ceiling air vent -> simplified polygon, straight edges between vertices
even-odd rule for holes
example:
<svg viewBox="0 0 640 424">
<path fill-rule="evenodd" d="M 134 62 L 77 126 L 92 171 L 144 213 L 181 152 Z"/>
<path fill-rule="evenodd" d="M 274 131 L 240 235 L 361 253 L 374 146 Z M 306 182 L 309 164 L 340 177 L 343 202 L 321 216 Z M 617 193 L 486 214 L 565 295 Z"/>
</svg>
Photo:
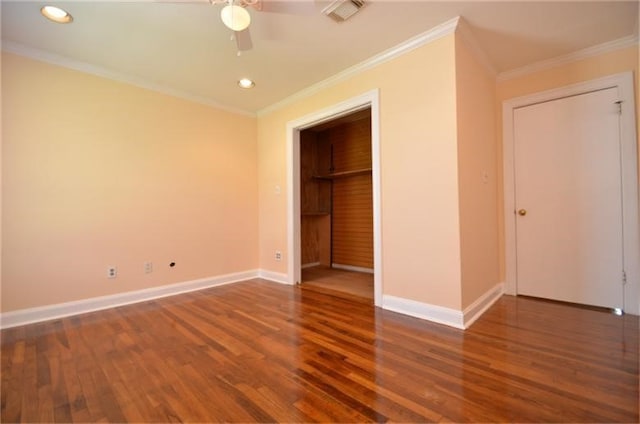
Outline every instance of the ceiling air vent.
<svg viewBox="0 0 640 424">
<path fill-rule="evenodd" d="M 342 22 L 346 20 L 352 16 L 362 8 L 366 3 L 362 0 L 336 0 L 324 9 L 322 12 L 337 22 Z"/>
</svg>

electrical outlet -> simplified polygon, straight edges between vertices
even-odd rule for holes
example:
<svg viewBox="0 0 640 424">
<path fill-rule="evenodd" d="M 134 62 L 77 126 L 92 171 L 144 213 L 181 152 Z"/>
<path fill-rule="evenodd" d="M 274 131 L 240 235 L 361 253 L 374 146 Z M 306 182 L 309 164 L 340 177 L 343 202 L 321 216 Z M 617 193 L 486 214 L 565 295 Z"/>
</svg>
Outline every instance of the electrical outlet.
<svg viewBox="0 0 640 424">
<path fill-rule="evenodd" d="M 281 261 L 282 259 L 282 255 L 281 251 L 275 251 L 275 260 L 277 261 Z"/>
<path fill-rule="evenodd" d="M 110 266 L 112 267 L 108 267 L 107 272 L 107 278 L 108 278 L 112 279 L 117 277 L 117 268 L 114 266 Z"/>
<path fill-rule="evenodd" d="M 153 263 L 151 262 L 145 262 L 144 265 L 144 272 L 148 274 L 153 272 Z"/>
</svg>

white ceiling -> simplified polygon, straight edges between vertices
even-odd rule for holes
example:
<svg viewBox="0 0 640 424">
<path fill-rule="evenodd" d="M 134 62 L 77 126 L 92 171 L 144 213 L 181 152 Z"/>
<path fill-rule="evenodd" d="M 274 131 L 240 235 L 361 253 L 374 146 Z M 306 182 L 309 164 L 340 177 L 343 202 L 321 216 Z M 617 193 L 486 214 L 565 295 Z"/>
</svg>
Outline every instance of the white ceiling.
<svg viewBox="0 0 640 424">
<path fill-rule="evenodd" d="M 250 27 L 254 48 L 238 57 L 230 32 L 219 19 L 220 5 L 209 5 L 207 0 L 189 2 L 119 1 L 1 1 L 3 49 L 62 61 L 69 60 L 102 73 L 116 75 L 125 80 L 140 81 L 248 112 L 256 112 L 457 16 L 464 19 L 494 68 L 499 73 L 603 43 L 638 34 L 638 1 L 536 1 L 440 1 L 370 0 L 360 12 L 347 22 L 336 23 L 319 12 L 329 2 L 309 0 L 288 1 L 284 8 L 296 13 L 270 13 L 251 10 L 252 22 Z M 55 24 L 44 19 L 38 11 L 43 4 L 54 4 L 65 8 L 74 16 L 74 23 L 67 25 Z M 240 90 L 235 82 L 245 75 L 254 79 L 257 85 L 253 90 Z"/>
</svg>

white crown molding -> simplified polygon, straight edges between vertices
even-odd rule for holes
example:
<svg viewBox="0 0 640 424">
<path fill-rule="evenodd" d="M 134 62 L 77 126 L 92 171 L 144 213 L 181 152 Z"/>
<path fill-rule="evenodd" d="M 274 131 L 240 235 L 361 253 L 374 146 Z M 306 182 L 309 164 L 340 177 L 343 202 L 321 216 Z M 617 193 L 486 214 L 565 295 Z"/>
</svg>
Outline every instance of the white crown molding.
<svg viewBox="0 0 640 424">
<path fill-rule="evenodd" d="M 127 292 L 69 302 L 13 311 L 0 314 L 0 328 L 7 328 L 55 319 L 117 307 L 175 295 L 248 280 L 259 277 L 259 269 L 206 278 L 134 291 Z"/>
<path fill-rule="evenodd" d="M 86 62 L 78 61 L 64 56 L 23 45 L 15 42 L 2 40 L 2 51 L 14 54 L 47 63 L 82 72 L 96 76 L 132 85 L 141 88 L 157 92 L 219 109 L 233 113 L 252 117 L 256 117 L 255 113 L 222 104 L 212 99 L 169 87 L 164 85 L 153 83 L 138 77 L 119 72 L 103 67 L 90 64 Z"/>
<path fill-rule="evenodd" d="M 523 67 L 499 73 L 497 77 L 498 82 L 505 81 L 537 72 L 554 68 L 563 65 L 618 50 L 638 45 L 638 35 L 635 34 L 593 46 L 564 55 L 530 64 Z"/>
<path fill-rule="evenodd" d="M 457 30 L 456 31 L 479 63 L 484 67 L 491 77 L 495 78 L 498 73 L 485 51 L 478 42 L 469 25 L 464 19 L 460 18 Z"/>
<path fill-rule="evenodd" d="M 454 33 L 460 20 L 459 16 L 447 21 L 394 47 L 380 53 L 335 75 L 308 87 L 280 101 L 258 111 L 257 116 L 262 116 L 280 109 L 286 106 L 313 95 L 327 88 L 337 84 L 365 71 L 405 54 L 422 46 L 450 34 Z"/>
</svg>

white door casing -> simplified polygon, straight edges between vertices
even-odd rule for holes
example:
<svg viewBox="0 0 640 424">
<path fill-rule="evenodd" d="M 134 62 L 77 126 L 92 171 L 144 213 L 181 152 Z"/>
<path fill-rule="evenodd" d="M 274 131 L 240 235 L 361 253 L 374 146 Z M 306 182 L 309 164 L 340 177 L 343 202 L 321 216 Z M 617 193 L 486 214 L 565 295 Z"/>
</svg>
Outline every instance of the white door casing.
<svg viewBox="0 0 640 424">
<path fill-rule="evenodd" d="M 517 229 L 517 222 L 523 222 L 521 218 L 531 218 L 530 211 L 523 217 L 516 213 L 518 208 L 527 209 L 525 205 L 519 205 L 516 191 L 517 175 L 516 147 L 514 135 L 514 117 L 518 114 L 517 110 L 524 110 L 528 106 L 540 104 L 592 92 L 613 93 L 615 99 L 622 102 L 621 113 L 619 117 L 620 145 L 620 157 L 619 163 L 621 176 L 622 210 L 622 238 L 619 242 L 623 248 L 622 265 L 619 274 L 619 281 L 622 285 L 622 270 L 626 275 L 626 283 L 623 287 L 623 307 L 626 312 L 636 314 L 640 312 L 639 297 L 639 277 L 640 239 L 638 225 L 638 185 L 637 162 L 637 141 L 635 133 L 635 115 L 632 74 L 629 72 L 557 89 L 509 100 L 503 103 L 503 136 L 504 194 L 506 281 L 505 288 L 506 293 L 516 295 L 519 291 L 516 243 Z M 610 266 L 617 266 L 614 258 L 609 258 Z"/>
<path fill-rule="evenodd" d="M 286 131 L 287 137 L 287 185 L 288 189 L 287 198 L 287 239 L 288 253 L 287 280 L 291 285 L 301 281 L 301 243 L 300 194 L 300 131 L 330 121 L 359 110 L 371 108 L 372 185 L 373 205 L 373 237 L 374 287 L 374 304 L 382 307 L 382 267 L 381 212 L 380 145 L 379 91 L 375 89 L 358 96 L 294 120 L 287 123 Z"/>
</svg>

